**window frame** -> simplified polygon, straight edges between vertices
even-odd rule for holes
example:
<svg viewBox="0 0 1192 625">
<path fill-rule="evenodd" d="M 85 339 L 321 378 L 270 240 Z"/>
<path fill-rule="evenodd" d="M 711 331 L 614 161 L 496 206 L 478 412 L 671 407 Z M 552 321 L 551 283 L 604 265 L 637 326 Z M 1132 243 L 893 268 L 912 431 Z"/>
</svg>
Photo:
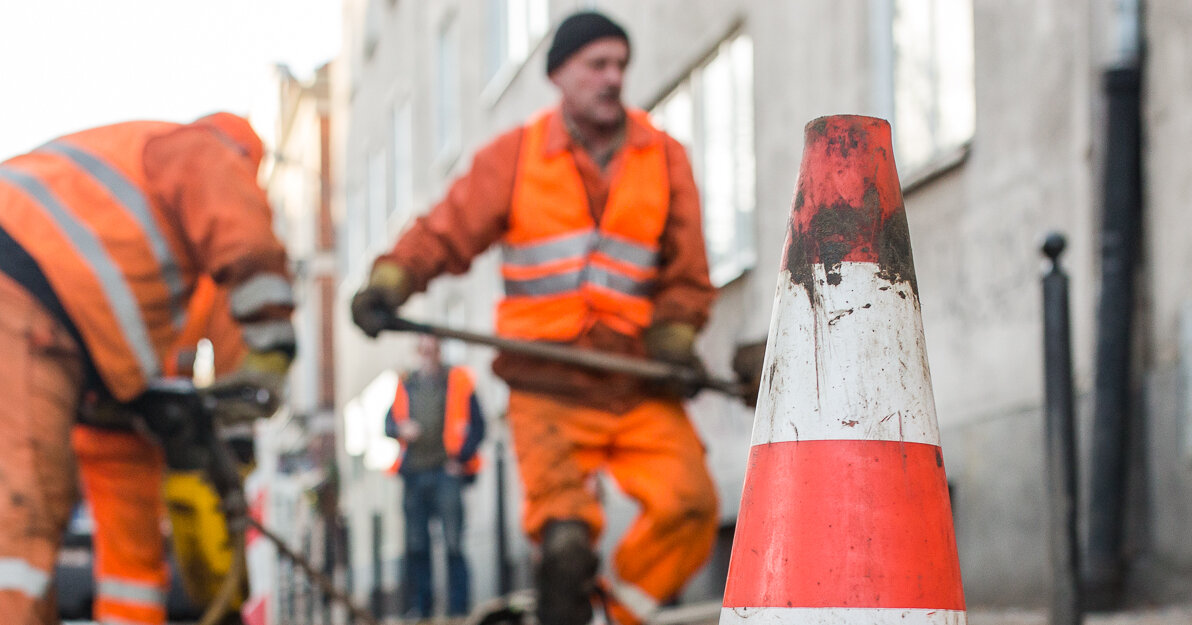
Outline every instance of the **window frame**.
<svg viewBox="0 0 1192 625">
<path fill-rule="evenodd" d="M 391 238 L 398 234 L 413 217 L 415 213 L 414 151 L 413 98 L 405 97 L 394 102 L 391 108 L 391 128 L 390 137 L 391 161 L 389 169 L 391 180 L 391 190 L 386 231 Z"/>
<path fill-rule="evenodd" d="M 485 79 L 481 94 L 481 102 L 488 107 L 494 106 L 508 90 L 510 86 L 551 32 L 549 0 L 487 0 L 486 5 L 486 53 L 488 58 L 499 59 L 493 67 L 484 67 Z M 523 35 L 514 47 L 512 44 L 514 25 L 519 17 Z M 510 10 L 510 2 L 517 2 L 525 9 L 516 16 Z M 499 44 L 494 47 L 494 37 L 499 37 Z"/>
<path fill-rule="evenodd" d="M 434 85 L 434 117 L 435 161 L 443 170 L 448 169 L 460 153 L 462 142 L 462 114 L 461 37 L 459 15 L 452 10 L 441 17 L 434 41 L 434 54 L 437 79 Z M 452 58 L 445 58 L 448 51 Z"/>
<path fill-rule="evenodd" d="M 887 55 L 884 63 L 876 62 L 879 88 L 888 89 L 888 93 L 880 94 L 893 130 L 895 156 L 899 164 L 904 192 L 918 187 L 963 164 L 967 159 L 976 131 L 975 47 L 972 0 L 965 0 L 965 30 L 943 29 L 938 26 L 936 8 L 946 6 L 953 11 L 957 10 L 955 0 L 928 0 L 929 23 L 926 27 L 931 38 L 944 31 L 962 38 L 967 55 L 956 53 L 942 54 L 941 41 L 931 39 L 927 44 L 928 52 L 920 62 L 928 65 L 919 69 L 920 75 L 925 74 L 931 96 L 925 111 L 907 112 L 909 88 L 903 85 L 910 78 L 903 75 L 911 65 L 899 48 L 899 40 L 917 41 L 919 38 L 899 34 L 899 7 L 909 0 L 875 0 L 882 4 L 882 11 L 874 13 L 886 22 L 885 40 L 881 42 Z M 908 135 L 913 127 L 909 116 L 915 114 L 926 120 L 926 146 L 908 147 Z M 960 131 L 952 131 L 951 136 L 941 129 L 949 115 L 945 103 L 950 97 L 968 110 L 956 114 L 952 122 Z M 949 61 L 954 65 L 948 73 L 940 69 L 941 61 Z M 966 61 L 968 65 L 961 67 L 955 65 Z"/>
<path fill-rule="evenodd" d="M 704 237 L 707 248 L 710 277 L 715 286 L 722 287 L 737 280 L 757 266 L 757 254 L 756 93 L 753 38 L 738 22 L 663 92 L 648 108 L 660 127 L 666 130 L 668 113 L 660 110 L 675 102 L 674 98 L 682 95 L 688 100 L 690 127 L 681 130 L 673 127 L 667 132 L 686 148 L 700 195 Z M 733 127 L 727 129 L 730 136 L 732 169 L 736 171 L 729 186 L 731 215 L 711 215 L 720 203 L 711 194 L 718 190 L 708 177 L 710 155 L 715 149 L 706 145 L 709 137 L 707 95 L 717 93 L 730 93 Z M 717 89 L 707 86 L 709 67 L 727 58 L 731 89 Z M 717 254 L 713 244 L 720 233 L 712 229 L 713 225 L 726 223 L 725 219 L 732 223 L 732 240 L 729 252 Z M 748 50 L 748 75 L 744 78 L 732 64 L 740 61 L 733 54 L 744 54 L 736 50 Z M 740 84 L 742 78 L 749 80 L 747 89 Z M 747 119 L 736 113 L 747 111 Z M 734 48 L 739 44 L 744 44 L 744 48 Z"/>
</svg>

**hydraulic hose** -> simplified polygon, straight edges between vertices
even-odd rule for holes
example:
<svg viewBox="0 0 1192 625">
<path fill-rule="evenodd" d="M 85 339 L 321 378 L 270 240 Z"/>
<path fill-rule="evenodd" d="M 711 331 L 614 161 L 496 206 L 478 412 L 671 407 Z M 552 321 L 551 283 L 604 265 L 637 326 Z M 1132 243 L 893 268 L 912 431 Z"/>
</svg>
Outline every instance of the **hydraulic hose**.
<svg viewBox="0 0 1192 625">
<path fill-rule="evenodd" d="M 231 610 L 232 605 L 244 587 L 247 569 L 245 555 L 245 524 L 242 522 L 230 523 L 229 528 L 233 551 L 232 565 L 224 579 L 217 594 L 205 611 L 198 625 L 219 625 Z"/>
</svg>

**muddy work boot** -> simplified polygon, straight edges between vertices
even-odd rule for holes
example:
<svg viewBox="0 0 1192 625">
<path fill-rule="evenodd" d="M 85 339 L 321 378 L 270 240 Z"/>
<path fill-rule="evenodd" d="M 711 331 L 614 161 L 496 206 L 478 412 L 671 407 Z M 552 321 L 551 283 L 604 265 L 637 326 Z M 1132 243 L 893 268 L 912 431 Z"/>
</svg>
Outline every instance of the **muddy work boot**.
<svg viewBox="0 0 1192 625">
<path fill-rule="evenodd" d="M 592 597 L 595 591 L 598 559 L 592 548 L 590 533 L 587 525 L 579 521 L 552 521 L 543 531 L 542 556 L 535 575 L 538 597 L 537 615 L 540 625 L 588 625 L 593 616 Z"/>
</svg>

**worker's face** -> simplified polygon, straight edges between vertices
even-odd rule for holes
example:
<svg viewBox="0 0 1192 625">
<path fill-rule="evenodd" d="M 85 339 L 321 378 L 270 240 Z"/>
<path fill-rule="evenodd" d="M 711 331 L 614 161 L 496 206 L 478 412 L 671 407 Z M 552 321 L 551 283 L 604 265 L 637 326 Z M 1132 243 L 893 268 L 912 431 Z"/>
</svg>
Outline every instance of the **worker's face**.
<svg viewBox="0 0 1192 625">
<path fill-rule="evenodd" d="M 619 125 L 625 116 L 621 96 L 624 76 L 629 59 L 629 48 L 626 42 L 620 38 L 608 37 L 593 41 L 579 50 L 550 75 L 550 79 L 561 92 L 563 109 L 574 122 L 606 127 Z"/>
<path fill-rule="evenodd" d="M 430 336 L 424 336 L 419 339 L 417 351 L 422 361 L 423 366 L 427 368 L 437 368 L 441 366 L 441 358 L 440 343 L 437 338 Z"/>
</svg>

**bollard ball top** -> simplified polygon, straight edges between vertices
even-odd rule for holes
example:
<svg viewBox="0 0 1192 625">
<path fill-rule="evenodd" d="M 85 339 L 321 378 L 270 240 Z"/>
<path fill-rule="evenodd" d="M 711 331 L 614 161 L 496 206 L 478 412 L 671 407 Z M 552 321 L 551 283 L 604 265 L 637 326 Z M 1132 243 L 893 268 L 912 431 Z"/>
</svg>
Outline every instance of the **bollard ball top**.
<svg viewBox="0 0 1192 625">
<path fill-rule="evenodd" d="M 1042 253 L 1046 256 L 1053 262 L 1057 262 L 1059 257 L 1066 248 L 1066 238 L 1061 232 L 1051 232 L 1045 236 L 1041 248 Z"/>
</svg>

